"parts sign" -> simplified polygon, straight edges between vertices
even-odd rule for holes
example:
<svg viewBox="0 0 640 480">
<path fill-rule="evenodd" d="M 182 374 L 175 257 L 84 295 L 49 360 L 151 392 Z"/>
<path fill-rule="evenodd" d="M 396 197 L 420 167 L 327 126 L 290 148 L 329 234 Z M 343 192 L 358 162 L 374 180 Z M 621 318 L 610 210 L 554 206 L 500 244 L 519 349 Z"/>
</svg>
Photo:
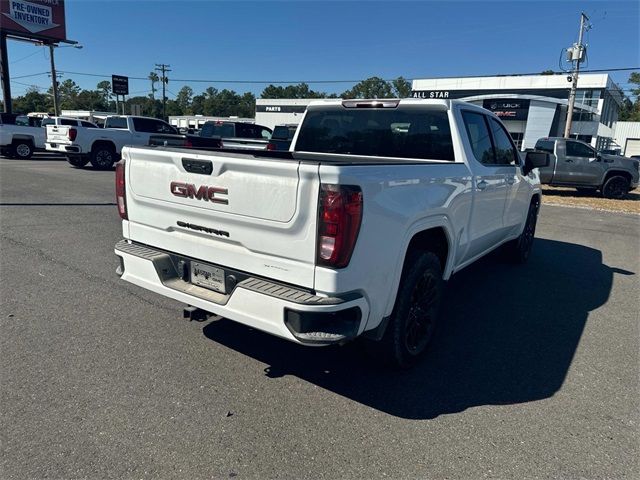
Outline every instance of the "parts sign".
<svg viewBox="0 0 640 480">
<path fill-rule="evenodd" d="M 31 39 L 39 39 L 47 41 L 66 41 L 66 36 L 64 0 L 0 0 L 0 30 L 14 36 Z"/>
</svg>

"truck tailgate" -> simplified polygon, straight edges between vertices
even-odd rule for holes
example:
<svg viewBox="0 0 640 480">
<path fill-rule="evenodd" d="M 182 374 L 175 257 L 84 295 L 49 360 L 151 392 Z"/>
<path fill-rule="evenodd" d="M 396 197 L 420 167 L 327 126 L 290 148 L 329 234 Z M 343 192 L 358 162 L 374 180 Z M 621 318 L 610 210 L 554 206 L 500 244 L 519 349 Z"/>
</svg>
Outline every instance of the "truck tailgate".
<svg viewBox="0 0 640 480">
<path fill-rule="evenodd" d="M 183 150 L 125 147 L 122 154 L 126 162 L 127 203 L 129 236 L 131 240 L 214 264 L 312 289 L 314 283 L 317 204 L 319 185 L 318 166 L 291 160 L 261 159 L 249 155 L 197 152 L 187 152 Z"/>
<path fill-rule="evenodd" d="M 59 125 L 46 125 L 46 142 L 50 143 L 59 144 L 70 144 L 73 143 L 69 140 L 68 135 L 69 126 Z"/>
</svg>

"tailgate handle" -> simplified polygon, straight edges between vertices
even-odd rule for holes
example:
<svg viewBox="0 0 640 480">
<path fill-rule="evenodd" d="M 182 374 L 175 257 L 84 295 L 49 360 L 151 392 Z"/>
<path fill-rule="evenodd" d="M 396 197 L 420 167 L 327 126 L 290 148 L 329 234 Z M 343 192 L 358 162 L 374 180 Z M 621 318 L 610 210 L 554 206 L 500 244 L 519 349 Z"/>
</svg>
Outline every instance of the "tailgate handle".
<svg viewBox="0 0 640 480">
<path fill-rule="evenodd" d="M 182 160 L 182 164 L 184 168 L 187 172 L 198 174 L 211 175 L 213 168 L 213 163 L 208 160 L 202 160 L 183 158 Z"/>
</svg>

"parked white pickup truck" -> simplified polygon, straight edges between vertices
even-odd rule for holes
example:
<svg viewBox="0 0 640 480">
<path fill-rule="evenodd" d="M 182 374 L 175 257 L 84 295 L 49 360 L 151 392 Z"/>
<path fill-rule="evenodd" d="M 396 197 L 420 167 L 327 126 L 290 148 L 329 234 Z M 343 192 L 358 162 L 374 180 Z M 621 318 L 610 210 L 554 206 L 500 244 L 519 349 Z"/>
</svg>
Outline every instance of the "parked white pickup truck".
<svg viewBox="0 0 640 480">
<path fill-rule="evenodd" d="M 96 169 L 110 169 L 119 158 L 124 145 L 148 145 L 150 136 L 156 137 L 160 134 L 176 135 L 177 130 L 164 121 L 152 118 L 129 116 L 111 116 L 106 118 L 104 128 L 96 128 L 80 126 L 52 125 L 46 125 L 46 150 L 62 153 L 67 156 L 68 161 L 73 167 L 83 168 L 89 161 Z"/>
<path fill-rule="evenodd" d="M 92 122 L 76 118 L 68 117 L 61 117 L 51 116 L 42 119 L 41 126 L 46 129 L 47 125 L 69 126 L 73 126 L 95 128 L 99 128 L 96 124 Z"/>
<path fill-rule="evenodd" d="M 502 244 L 514 261 L 525 262 L 531 249 L 541 197 L 537 168 L 549 163 L 549 154 L 529 151 L 523 161 L 499 118 L 480 107 L 458 101 L 407 99 L 402 100 L 340 100 L 310 104 L 288 152 L 225 153 L 169 148 L 124 148 L 122 161 L 116 167 L 116 196 L 125 239 L 114 247 L 120 261 L 118 272 L 124 280 L 190 305 L 184 314 L 201 319 L 208 311 L 304 345 L 338 344 L 364 335 L 384 357 L 402 368 L 412 365 L 432 339 L 445 279 Z"/>
<path fill-rule="evenodd" d="M 0 116 L 0 155 L 22 159 L 30 159 L 34 151 L 45 149 L 45 129 L 38 125 L 34 125 L 32 119 L 25 115 L 21 115 L 2 113 Z"/>
</svg>

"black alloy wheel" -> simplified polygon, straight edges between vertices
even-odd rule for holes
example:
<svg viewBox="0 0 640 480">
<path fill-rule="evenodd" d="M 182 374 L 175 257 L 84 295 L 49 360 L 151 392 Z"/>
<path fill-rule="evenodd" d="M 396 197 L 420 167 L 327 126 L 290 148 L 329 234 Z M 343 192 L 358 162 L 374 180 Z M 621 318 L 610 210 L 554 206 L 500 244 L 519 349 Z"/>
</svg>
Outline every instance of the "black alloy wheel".
<svg viewBox="0 0 640 480">
<path fill-rule="evenodd" d="M 629 179 L 620 175 L 616 175 L 608 179 L 604 184 L 602 189 L 602 193 L 605 198 L 616 199 L 622 199 L 629 192 L 630 184 Z"/>
<path fill-rule="evenodd" d="M 112 167 L 116 160 L 115 153 L 111 147 L 97 147 L 92 153 L 91 159 L 91 163 L 94 168 L 101 170 L 106 170 Z"/>
<path fill-rule="evenodd" d="M 431 339 L 433 335 L 435 327 L 435 310 L 437 306 L 438 296 L 438 290 L 434 287 L 439 281 L 430 270 L 425 270 L 422 276 L 415 285 L 411 297 L 411 302 L 407 316 L 406 335 L 405 340 L 408 351 L 415 355 L 420 354 L 425 348 Z"/>
</svg>

